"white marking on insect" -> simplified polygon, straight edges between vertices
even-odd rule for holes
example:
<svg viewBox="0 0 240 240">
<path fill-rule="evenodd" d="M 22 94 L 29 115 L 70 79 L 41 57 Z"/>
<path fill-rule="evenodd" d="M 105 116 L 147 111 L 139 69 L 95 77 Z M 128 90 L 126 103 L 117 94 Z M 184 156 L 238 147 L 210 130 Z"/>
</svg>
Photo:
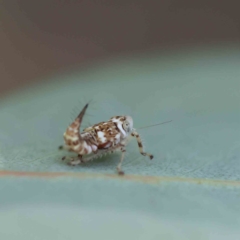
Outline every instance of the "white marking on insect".
<svg viewBox="0 0 240 240">
<path fill-rule="evenodd" d="M 105 136 L 104 138 L 104 133 L 100 131 L 98 132 L 97 133 L 97 137 L 99 138 L 101 142 L 105 142 L 106 140 Z M 105 124 L 104 123 L 104 125 L 105 125 Z"/>
<path fill-rule="evenodd" d="M 120 161 L 117 167 L 118 174 L 123 175 L 124 173 L 121 168 L 122 163 L 124 159 L 124 155 L 126 151 L 125 148 L 128 142 L 129 137 L 131 136 L 135 137 L 138 143 L 139 150 L 142 155 L 147 156 L 151 159 L 153 158 L 153 155 L 143 151 L 143 146 L 142 141 L 138 133 L 133 127 L 133 119 L 129 116 L 117 116 L 113 117 L 108 121 L 99 123 L 85 129 L 84 129 L 82 133 L 79 132 L 82 120 L 88 106 L 88 103 L 82 110 L 75 120 L 71 123 L 64 134 L 65 146 L 60 146 L 59 149 L 65 148 L 70 151 L 76 152 L 79 156 L 72 158 L 69 164 L 73 166 L 92 160 L 98 157 L 108 153 L 112 153 L 115 151 L 122 151 Z M 66 156 L 61 159 L 66 159 Z"/>
</svg>

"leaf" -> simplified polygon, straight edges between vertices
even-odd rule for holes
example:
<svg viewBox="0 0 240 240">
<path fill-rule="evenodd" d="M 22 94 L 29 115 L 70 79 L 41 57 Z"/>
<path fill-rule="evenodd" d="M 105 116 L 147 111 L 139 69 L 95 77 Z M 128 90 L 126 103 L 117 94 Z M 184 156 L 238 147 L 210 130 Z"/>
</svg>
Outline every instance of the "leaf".
<svg viewBox="0 0 240 240">
<path fill-rule="evenodd" d="M 240 51 L 236 48 L 215 48 L 162 56 L 156 55 L 104 64 L 98 67 L 76 73 L 57 76 L 46 84 L 29 89 L 3 101 L 0 106 L 0 140 L 1 196 L 0 235 L 1 239 L 29 239 L 65 239 L 71 236 L 73 240 L 80 237 L 122 239 L 240 239 L 240 206 L 239 202 L 240 190 L 240 90 L 239 74 Z M 139 154 L 136 142 L 132 140 L 127 149 L 127 154 L 123 166 L 126 175 L 121 178 L 114 173 L 119 159 L 119 154 L 109 155 L 89 163 L 76 167 L 70 167 L 61 161 L 61 157 L 68 154 L 57 149 L 63 142 L 62 134 L 84 105 L 93 98 L 84 121 L 85 126 L 106 120 L 115 115 L 132 115 L 136 128 L 170 120 L 174 122 L 138 131 L 145 141 L 145 150 L 153 154 L 155 158 L 151 161 Z"/>
</svg>

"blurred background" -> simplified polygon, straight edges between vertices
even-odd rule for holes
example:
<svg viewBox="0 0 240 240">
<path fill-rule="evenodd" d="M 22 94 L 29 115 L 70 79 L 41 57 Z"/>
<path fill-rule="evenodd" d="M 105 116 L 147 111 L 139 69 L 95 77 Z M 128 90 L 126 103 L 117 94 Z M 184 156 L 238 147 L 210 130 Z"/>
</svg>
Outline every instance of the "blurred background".
<svg viewBox="0 0 240 240">
<path fill-rule="evenodd" d="M 160 50 L 172 52 L 182 48 L 189 48 L 201 45 L 232 44 L 240 44 L 240 24 L 239 1 L 204 0 L 200 1 L 182 0 L 160 0 L 156 1 L 146 0 L 130 0 L 126 1 L 118 0 L 47 0 L 36 1 L 28 0 L 0 0 L 0 7 L 0 95 L 4 96 L 24 87 L 43 81 L 53 74 L 80 68 L 86 68 L 101 61 L 110 59 L 119 56 L 128 56 L 149 51 Z"/>
<path fill-rule="evenodd" d="M 0 0 L 0 112 L 0 239 L 14 240 L 43 239 L 100 239 L 153 239 L 240 240 L 240 140 L 240 104 L 240 20 L 239 1 L 207 0 L 126 0 Z M 136 142 L 130 143 L 123 165 L 127 178 L 119 181 L 114 175 L 120 157 L 114 154 L 73 169 L 60 159 L 67 154 L 56 149 L 63 143 L 62 135 L 70 121 L 76 117 L 83 105 L 94 97 L 86 127 L 115 115 L 130 114 L 136 121 L 136 125 L 145 140 L 147 150 L 155 156 L 151 162 L 139 154 Z M 11 95 L 30 86 L 57 80 L 54 84 L 17 96 Z M 140 126 L 147 126 L 173 119 L 171 124 L 140 130 Z M 107 63 L 96 70 L 95 66 L 103 62 Z M 5 102 L 1 98 L 10 95 L 10 100 Z M 148 56 L 156 52 L 156 59 Z M 78 71 L 89 69 L 86 74 Z M 121 66 L 122 59 L 127 61 Z"/>
</svg>

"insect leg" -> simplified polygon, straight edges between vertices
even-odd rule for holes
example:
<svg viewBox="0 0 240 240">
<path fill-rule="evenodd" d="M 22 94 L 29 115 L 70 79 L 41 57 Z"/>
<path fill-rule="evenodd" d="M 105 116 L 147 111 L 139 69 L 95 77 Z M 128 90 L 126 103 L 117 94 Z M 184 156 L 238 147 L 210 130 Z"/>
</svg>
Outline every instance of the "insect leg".
<svg viewBox="0 0 240 240">
<path fill-rule="evenodd" d="M 84 160 L 82 159 L 82 155 L 79 155 L 75 157 L 71 157 L 69 163 L 68 161 L 68 165 L 73 166 L 80 165 L 78 164 L 84 163 Z"/>
<path fill-rule="evenodd" d="M 62 145 L 57 148 L 60 150 L 66 150 L 71 152 L 72 151 L 69 147 L 65 145 Z M 62 159 L 63 161 L 67 159 L 69 157 L 63 156 Z"/>
<path fill-rule="evenodd" d="M 65 145 L 61 145 L 57 148 L 60 150 L 64 150 L 71 151 L 70 147 L 69 147 Z"/>
<path fill-rule="evenodd" d="M 140 153 L 144 156 L 147 156 L 151 159 L 153 159 L 153 155 L 145 152 L 143 150 L 143 146 L 142 141 L 138 133 L 135 131 L 136 132 L 132 132 L 131 135 L 137 138 L 135 139 L 137 140 Z"/>
<path fill-rule="evenodd" d="M 124 159 L 125 153 L 126 151 L 124 147 L 121 148 L 122 155 L 121 153 L 121 158 L 119 164 L 117 166 L 117 170 L 119 175 L 124 175 L 124 173 L 121 168 L 122 163 Z"/>
<path fill-rule="evenodd" d="M 107 148 L 109 149 L 103 149 L 99 150 L 92 155 L 88 157 L 83 158 L 83 162 L 93 161 L 91 160 L 96 159 L 104 155 L 105 154 L 110 152 L 113 153 L 115 149 L 111 148 Z"/>
<path fill-rule="evenodd" d="M 111 148 L 106 149 L 102 150 L 100 150 L 95 154 L 91 156 L 87 157 L 83 159 L 82 158 L 83 162 L 87 162 L 99 157 L 105 154 L 106 153 L 112 152 L 110 153 L 112 153 L 117 150 L 120 149 L 121 151 L 122 152 L 120 161 L 117 167 L 118 174 L 120 175 L 124 175 L 124 173 L 121 168 L 122 163 L 124 159 L 125 151 L 126 153 L 125 146 L 121 144 L 118 144 L 118 145 Z"/>
</svg>

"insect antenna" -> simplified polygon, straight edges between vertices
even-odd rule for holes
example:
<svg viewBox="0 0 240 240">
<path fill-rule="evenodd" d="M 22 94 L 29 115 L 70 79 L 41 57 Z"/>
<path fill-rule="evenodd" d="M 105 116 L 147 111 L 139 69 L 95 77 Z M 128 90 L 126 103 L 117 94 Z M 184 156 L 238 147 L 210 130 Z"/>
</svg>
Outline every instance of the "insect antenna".
<svg viewBox="0 0 240 240">
<path fill-rule="evenodd" d="M 160 123 L 152 125 L 141 127 L 136 129 L 143 129 L 156 126 L 168 123 L 172 122 L 174 120 L 169 120 L 171 121 L 167 121 Z"/>
</svg>

